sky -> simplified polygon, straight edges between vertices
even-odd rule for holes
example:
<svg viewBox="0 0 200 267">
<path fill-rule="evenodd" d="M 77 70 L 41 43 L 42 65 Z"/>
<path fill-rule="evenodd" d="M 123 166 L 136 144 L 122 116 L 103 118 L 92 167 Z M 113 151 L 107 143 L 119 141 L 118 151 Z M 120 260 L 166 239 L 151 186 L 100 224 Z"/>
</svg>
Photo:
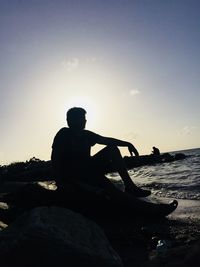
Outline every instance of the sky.
<svg viewBox="0 0 200 267">
<path fill-rule="evenodd" d="M 86 128 L 99 134 L 105 136 L 113 137 L 133 143 L 140 154 L 150 154 L 153 146 L 158 147 L 161 152 L 167 152 L 200 147 L 200 49 L 200 15 L 200 1 L 195 0 L 60 0 L 0 0 L 0 153 L 0 165 L 27 160 L 34 157 L 44 160 L 50 160 L 52 142 L 57 131 L 61 128 L 66 126 L 66 111 L 73 106 L 81 106 L 87 110 L 87 124 Z M 122 148 L 122 155 L 128 155 L 127 148 Z M 98 151 L 101 147 L 96 145 L 92 152 Z"/>
</svg>

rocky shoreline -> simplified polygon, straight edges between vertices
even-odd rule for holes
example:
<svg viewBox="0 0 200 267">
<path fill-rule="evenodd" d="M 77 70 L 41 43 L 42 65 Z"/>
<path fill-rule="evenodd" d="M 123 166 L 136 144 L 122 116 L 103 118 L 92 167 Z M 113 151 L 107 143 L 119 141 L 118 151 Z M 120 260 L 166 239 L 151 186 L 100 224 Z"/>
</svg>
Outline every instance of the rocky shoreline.
<svg viewBox="0 0 200 267">
<path fill-rule="evenodd" d="M 179 201 L 178 209 L 166 218 L 143 217 L 128 213 L 117 207 L 109 207 L 105 203 L 90 209 L 94 203 L 90 199 L 85 207 L 81 210 L 67 206 L 57 205 L 52 196 L 56 191 L 53 183 L 45 184 L 45 188 L 34 181 L 52 180 L 47 163 L 34 160 L 22 164 L 15 164 L 6 172 L 4 167 L 4 179 L 1 179 L 1 198 L 5 203 L 0 203 L 0 248 L 1 267 L 10 267 L 15 265 L 23 267 L 27 266 L 34 267 L 66 266 L 73 267 L 85 266 L 90 267 L 122 267 L 141 266 L 145 267 L 162 266 L 170 267 L 179 266 L 199 266 L 200 262 L 199 250 L 200 240 L 200 208 L 199 201 Z M 4 180 L 8 177 L 17 179 Z M 167 198 L 162 201 L 167 202 Z"/>
<path fill-rule="evenodd" d="M 122 212 L 108 213 L 98 216 L 96 212 L 90 216 L 82 213 L 53 205 L 40 205 L 36 207 L 30 207 L 25 211 L 15 214 L 10 223 L 6 223 L 0 216 L 1 223 L 0 242 L 1 249 L 0 254 L 2 267 L 13 266 L 18 263 L 22 266 L 84 266 L 108 266 L 113 267 L 122 266 L 126 267 L 137 266 L 151 267 L 152 266 L 199 266 L 200 260 L 199 252 L 200 234 L 200 223 L 199 216 L 194 217 L 186 213 L 184 217 L 181 217 L 182 211 L 181 206 L 179 212 L 175 212 L 166 218 L 158 219 L 159 218 L 139 217 L 120 213 Z M 165 245 L 158 247 L 159 242 Z M 45 260 L 40 259 L 42 254 Z M 1 212 L 3 207 L 1 204 Z"/>
</svg>

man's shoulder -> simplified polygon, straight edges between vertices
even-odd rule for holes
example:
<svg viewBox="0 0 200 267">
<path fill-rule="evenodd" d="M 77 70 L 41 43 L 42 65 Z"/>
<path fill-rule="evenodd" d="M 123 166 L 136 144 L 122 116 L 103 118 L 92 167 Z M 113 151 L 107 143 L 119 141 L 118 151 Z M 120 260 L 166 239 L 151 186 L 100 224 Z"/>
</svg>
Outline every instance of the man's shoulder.
<svg viewBox="0 0 200 267">
<path fill-rule="evenodd" d="M 91 136 L 99 136 L 97 134 L 89 130 L 84 130 L 84 134 Z"/>
<path fill-rule="evenodd" d="M 65 127 L 64 127 L 60 129 L 56 134 L 53 141 L 52 147 L 63 145 L 63 144 L 67 138 L 68 136 L 69 131 L 70 133 L 69 128 Z"/>
<path fill-rule="evenodd" d="M 62 128 L 58 131 L 56 135 L 64 135 L 68 133 L 69 133 L 69 128 L 65 127 Z"/>
<path fill-rule="evenodd" d="M 63 138 L 67 136 L 69 132 L 69 128 L 65 127 L 61 128 L 56 134 L 54 140 L 61 139 L 63 136 Z"/>
<path fill-rule="evenodd" d="M 84 129 L 83 132 L 87 134 L 93 133 L 91 134 L 95 133 L 89 130 Z"/>
<path fill-rule="evenodd" d="M 93 146 L 96 142 L 97 144 L 100 136 L 97 134 L 93 132 L 88 130 L 84 130 L 85 135 L 86 135 L 88 140 L 90 140 L 90 142 Z"/>
</svg>

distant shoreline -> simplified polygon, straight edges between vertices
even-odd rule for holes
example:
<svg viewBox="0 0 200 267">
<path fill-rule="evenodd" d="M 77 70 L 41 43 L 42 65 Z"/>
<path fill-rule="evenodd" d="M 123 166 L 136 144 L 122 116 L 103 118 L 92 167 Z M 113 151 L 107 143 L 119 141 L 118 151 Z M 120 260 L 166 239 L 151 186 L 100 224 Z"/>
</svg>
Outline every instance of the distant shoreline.
<svg viewBox="0 0 200 267">
<path fill-rule="evenodd" d="M 166 153 L 172 153 L 188 151 L 192 150 L 196 150 L 200 149 L 200 147 L 196 148 L 190 148 L 178 150 L 170 151 L 161 151 L 161 154 Z M 18 160 L 7 163 L 0 163 L 0 167 L 5 166 L 9 166 L 11 164 L 15 163 L 24 162 L 28 161 L 32 158 L 33 158 L 35 157 L 31 157 L 31 158 L 23 161 Z M 47 160 L 43 159 L 39 159 L 40 161 L 44 161 L 46 162 L 51 160 L 49 159 L 45 159 Z M 148 154 L 141 154 L 141 156 L 146 155 L 150 155 L 150 153 Z"/>
</svg>

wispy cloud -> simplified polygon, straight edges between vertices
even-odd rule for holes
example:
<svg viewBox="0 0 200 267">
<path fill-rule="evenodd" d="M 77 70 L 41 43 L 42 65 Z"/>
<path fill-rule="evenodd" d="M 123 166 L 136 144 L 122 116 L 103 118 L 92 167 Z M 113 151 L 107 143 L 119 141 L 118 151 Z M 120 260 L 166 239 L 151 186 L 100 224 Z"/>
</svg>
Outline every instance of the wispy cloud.
<svg viewBox="0 0 200 267">
<path fill-rule="evenodd" d="M 186 126 L 183 127 L 179 132 L 180 135 L 186 135 L 184 136 L 188 135 L 191 135 L 195 129 L 197 127 L 191 126 L 186 125 Z"/>
<path fill-rule="evenodd" d="M 141 93 L 138 89 L 131 89 L 129 92 L 130 95 L 133 96 L 137 95 Z"/>
<path fill-rule="evenodd" d="M 80 60 L 78 58 L 74 58 L 70 60 L 64 60 L 61 64 L 63 68 L 70 72 L 71 71 L 78 68 L 80 64 Z"/>
<path fill-rule="evenodd" d="M 82 59 L 82 60 L 76 57 L 75 58 L 69 59 L 64 60 L 61 64 L 62 67 L 69 72 L 70 72 L 80 67 L 80 65 L 89 64 L 93 64 L 97 61 L 96 57 L 88 57 L 84 59 Z"/>
<path fill-rule="evenodd" d="M 97 58 L 95 57 L 87 57 L 85 60 L 86 63 L 95 63 L 97 60 Z"/>
</svg>

